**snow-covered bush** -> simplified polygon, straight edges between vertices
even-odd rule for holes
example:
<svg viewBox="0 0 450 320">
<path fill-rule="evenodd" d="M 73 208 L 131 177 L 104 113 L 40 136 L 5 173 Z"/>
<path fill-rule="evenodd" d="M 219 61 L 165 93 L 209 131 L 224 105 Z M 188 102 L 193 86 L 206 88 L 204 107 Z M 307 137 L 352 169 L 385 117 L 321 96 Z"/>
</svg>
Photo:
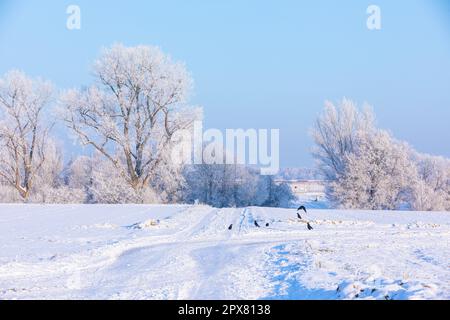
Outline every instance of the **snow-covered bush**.
<svg viewBox="0 0 450 320">
<path fill-rule="evenodd" d="M 13 187 L 9 184 L 5 182 L 0 179 L 0 203 L 16 203 L 23 202 L 23 198 L 20 195 L 16 188 Z"/>
<path fill-rule="evenodd" d="M 73 203 L 85 203 L 86 195 L 84 188 L 81 186 L 69 185 L 67 182 L 67 168 L 65 168 L 61 151 L 59 146 L 49 138 L 45 145 L 46 161 L 39 168 L 36 173 L 35 182 L 33 186 L 29 198 L 26 200 L 31 203 L 54 203 L 58 204 Z"/>
<path fill-rule="evenodd" d="M 161 201 L 156 194 L 148 187 L 135 190 L 127 181 L 123 175 L 115 169 L 114 165 L 107 161 L 101 161 L 97 163 L 92 172 L 92 181 L 88 188 L 88 194 L 90 195 L 92 203 L 104 203 L 108 204 L 123 203 L 156 203 Z"/>
<path fill-rule="evenodd" d="M 35 203 L 58 204 L 67 204 L 84 203 L 86 197 L 85 193 L 83 189 L 70 188 L 64 185 L 55 187 L 51 187 L 47 185 L 43 185 L 37 192 L 32 194 L 30 198 L 30 202 Z"/>
</svg>

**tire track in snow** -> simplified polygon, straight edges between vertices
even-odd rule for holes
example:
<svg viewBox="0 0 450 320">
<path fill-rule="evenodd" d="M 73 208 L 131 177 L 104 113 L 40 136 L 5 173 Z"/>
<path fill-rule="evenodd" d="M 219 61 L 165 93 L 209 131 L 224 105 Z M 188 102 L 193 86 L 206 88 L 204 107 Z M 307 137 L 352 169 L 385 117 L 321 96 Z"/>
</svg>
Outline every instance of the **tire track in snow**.
<svg viewBox="0 0 450 320">
<path fill-rule="evenodd" d="M 216 299 L 255 298 L 259 295 L 248 295 L 252 290 L 247 287 L 250 286 L 257 287 L 255 282 L 242 281 L 242 277 L 248 279 L 257 274 L 250 269 L 256 265 L 260 265 L 256 261 L 255 255 L 260 244 L 251 243 L 245 244 L 235 238 L 238 237 L 252 225 L 253 218 L 247 207 L 243 209 L 226 209 L 230 218 L 239 224 L 237 228 L 233 228 L 231 232 L 226 228 L 223 228 L 224 232 L 228 232 L 228 236 L 220 240 L 218 239 L 201 248 L 196 249 L 191 251 L 191 255 L 197 263 L 197 280 L 189 295 L 189 299 Z"/>
<path fill-rule="evenodd" d="M 188 226 L 175 232 L 164 235 L 152 236 L 153 235 L 136 240 L 132 240 L 128 243 L 120 242 L 107 248 L 100 248 L 99 254 L 110 256 L 109 260 L 104 262 L 102 266 L 98 267 L 90 274 L 83 276 L 86 283 L 80 291 L 85 293 L 90 291 L 94 288 L 95 298 L 140 298 L 135 296 L 135 291 L 139 287 L 145 287 L 145 283 L 158 268 L 164 268 L 169 273 L 172 269 L 171 262 L 176 261 L 181 255 L 185 258 L 189 258 L 184 249 L 181 251 L 177 250 L 177 245 L 184 242 L 216 214 L 217 209 L 208 208 L 203 215 L 198 218 L 192 226 L 188 224 L 185 216 L 189 215 L 189 211 L 194 208 L 189 207 L 184 210 L 177 211 L 172 219 L 177 219 L 176 225 Z M 156 299 L 176 299 L 173 295 L 177 292 L 176 288 L 172 288 L 172 294 L 166 294 L 160 293 L 155 296 L 153 292 L 146 291 L 145 294 Z M 179 280 L 174 272 L 172 278 L 177 280 L 170 281 L 170 277 L 167 278 L 166 285 L 171 286 Z M 194 211 L 194 218 L 199 214 L 198 209 Z M 159 279 L 152 279 L 152 281 L 157 283 Z M 175 267 L 182 269 L 179 264 Z M 127 291 L 127 284 L 131 289 Z M 187 220 L 192 220 L 190 216 Z M 127 270 L 133 270 L 129 273 Z"/>
</svg>

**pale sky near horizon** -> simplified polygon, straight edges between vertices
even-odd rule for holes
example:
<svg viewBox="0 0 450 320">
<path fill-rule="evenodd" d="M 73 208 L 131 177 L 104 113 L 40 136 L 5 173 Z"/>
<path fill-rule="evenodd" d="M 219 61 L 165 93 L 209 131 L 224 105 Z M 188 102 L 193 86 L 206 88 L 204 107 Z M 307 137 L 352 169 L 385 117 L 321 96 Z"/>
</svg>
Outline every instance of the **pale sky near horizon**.
<svg viewBox="0 0 450 320">
<path fill-rule="evenodd" d="M 49 79 L 59 88 L 79 87 L 91 84 L 90 66 L 103 47 L 119 42 L 129 46 L 141 44 L 157 45 L 174 58 L 185 62 L 195 81 L 195 89 L 190 103 L 204 107 L 205 128 L 280 128 L 282 167 L 313 166 L 313 161 L 309 153 L 312 143 L 308 132 L 326 99 L 336 101 L 345 96 L 361 104 L 366 101 L 374 107 L 380 127 L 390 130 L 396 138 L 407 141 L 419 151 L 450 157 L 450 2 L 443 0 L 387 0 L 299 1 L 229 0 L 213 1 L 201 0 L 137 1 L 76 0 L 66 1 L 0 0 L 0 75 L 11 69 L 20 69 L 31 75 Z M 366 28 L 366 9 L 373 3 L 381 8 L 381 31 L 371 31 Z M 66 9 L 71 3 L 81 7 L 81 30 L 66 29 Z"/>
</svg>

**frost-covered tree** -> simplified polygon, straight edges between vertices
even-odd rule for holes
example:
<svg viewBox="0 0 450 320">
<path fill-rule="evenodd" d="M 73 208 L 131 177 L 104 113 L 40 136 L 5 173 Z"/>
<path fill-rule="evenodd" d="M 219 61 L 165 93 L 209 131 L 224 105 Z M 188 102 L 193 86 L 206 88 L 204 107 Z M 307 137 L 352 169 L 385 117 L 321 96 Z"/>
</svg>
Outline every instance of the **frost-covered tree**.
<svg viewBox="0 0 450 320">
<path fill-rule="evenodd" d="M 272 207 L 289 207 L 292 201 L 296 199 L 289 185 L 285 183 L 275 183 L 274 176 L 260 176 L 259 183 L 259 193 L 265 196 L 265 200 L 262 202 L 261 206 Z"/>
<path fill-rule="evenodd" d="M 48 82 L 38 79 L 33 79 L 18 71 L 11 71 L 0 79 L 0 177 L 3 193 L 0 201 L 11 202 L 24 201 L 42 203 L 55 203 L 80 202 L 79 196 L 73 197 L 76 191 L 70 192 L 66 187 L 63 191 L 64 186 L 61 177 L 63 166 L 62 152 L 59 147 L 49 135 L 49 131 L 53 124 L 50 120 L 48 108 L 52 97 L 52 85 Z"/>
<path fill-rule="evenodd" d="M 67 169 L 65 168 L 61 149 L 53 140 L 50 139 L 46 141 L 45 151 L 46 153 L 46 160 L 36 173 L 33 187 L 32 187 L 28 201 L 32 203 L 55 203 L 59 204 L 72 203 L 85 203 L 86 195 L 83 188 L 77 188 L 74 186 L 68 184 L 66 179 L 67 175 Z"/>
<path fill-rule="evenodd" d="M 360 133 L 369 133 L 374 131 L 374 116 L 372 110 L 369 106 L 365 106 L 362 111 L 358 109 L 355 103 L 350 100 L 344 98 L 337 106 L 331 102 L 327 101 L 323 112 L 318 118 L 312 130 L 311 134 L 315 144 L 313 151 L 313 155 L 317 161 L 320 172 L 325 179 L 331 181 L 335 180 L 339 175 L 343 174 L 346 167 L 346 157 L 354 152 L 356 136 Z"/>
<path fill-rule="evenodd" d="M 45 152 L 46 158 L 45 160 L 35 173 L 34 184 L 31 190 L 31 194 L 29 200 L 30 202 L 45 203 L 65 203 L 64 199 L 58 199 L 54 196 L 50 196 L 50 194 L 56 195 L 56 189 L 60 188 L 63 184 L 62 177 L 62 172 L 64 167 L 62 153 L 58 145 L 52 139 L 47 139 L 45 142 Z"/>
<path fill-rule="evenodd" d="M 48 148 L 51 144 L 48 135 L 51 125 L 45 118 L 45 108 L 49 105 L 52 95 L 52 87 L 50 83 L 39 79 L 33 79 L 18 71 L 10 71 L 0 79 L 0 178 L 8 185 L 16 189 L 22 200 L 28 200 L 38 173 L 43 167 L 53 151 Z"/>
<path fill-rule="evenodd" d="M 337 179 L 331 182 L 330 189 L 330 199 L 341 207 L 356 209 L 389 210 L 404 208 L 408 203 L 416 173 L 414 164 L 410 158 L 410 148 L 405 144 L 395 141 L 387 132 L 380 130 L 370 134 L 360 132 L 354 139 L 354 150 L 346 158 L 344 171 L 338 175 Z"/>
<path fill-rule="evenodd" d="M 313 137 L 316 144 L 314 154 L 318 162 L 318 166 L 324 177 L 328 180 L 327 193 L 328 198 L 338 206 L 346 208 L 374 209 L 425 208 L 431 207 L 425 204 L 431 196 L 437 196 L 431 183 L 427 183 L 423 169 L 424 164 L 413 157 L 414 151 L 407 145 L 396 140 L 388 133 L 375 127 L 373 112 L 367 108 L 361 112 L 352 101 L 344 99 L 341 104 L 337 107 L 330 103 L 326 105 L 324 113 L 320 116 L 313 131 Z"/>
<path fill-rule="evenodd" d="M 184 172 L 184 176 L 186 181 L 184 199 L 188 202 L 196 201 L 204 204 L 208 204 L 217 207 L 236 206 L 235 192 L 234 192 L 237 185 L 234 169 L 235 169 L 235 165 L 215 164 L 199 164 L 185 167 Z"/>
<path fill-rule="evenodd" d="M 158 48 L 149 46 L 127 47 L 116 45 L 104 51 L 95 63 L 94 72 L 97 84 L 86 90 L 69 90 L 61 97 L 61 105 L 64 112 L 64 120 L 67 125 L 76 135 L 83 145 L 89 145 L 109 161 L 114 174 L 122 177 L 122 181 L 139 194 L 152 184 L 162 163 L 166 166 L 175 164 L 168 161 L 173 145 L 172 137 L 179 131 L 190 127 L 192 123 L 199 115 L 199 110 L 185 106 L 185 103 L 192 85 L 192 81 L 183 64 L 174 62 Z"/>
</svg>

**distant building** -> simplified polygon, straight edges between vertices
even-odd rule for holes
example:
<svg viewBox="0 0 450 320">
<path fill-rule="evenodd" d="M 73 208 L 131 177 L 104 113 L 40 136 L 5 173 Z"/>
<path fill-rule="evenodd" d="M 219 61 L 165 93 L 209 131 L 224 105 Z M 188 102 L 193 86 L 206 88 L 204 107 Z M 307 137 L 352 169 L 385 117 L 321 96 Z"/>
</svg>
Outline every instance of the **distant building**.
<svg viewBox="0 0 450 320">
<path fill-rule="evenodd" d="M 325 181 L 321 180 L 285 180 L 279 179 L 274 181 L 277 183 L 285 183 L 289 185 L 294 195 L 299 196 L 310 196 L 323 197 L 325 193 Z"/>
</svg>

